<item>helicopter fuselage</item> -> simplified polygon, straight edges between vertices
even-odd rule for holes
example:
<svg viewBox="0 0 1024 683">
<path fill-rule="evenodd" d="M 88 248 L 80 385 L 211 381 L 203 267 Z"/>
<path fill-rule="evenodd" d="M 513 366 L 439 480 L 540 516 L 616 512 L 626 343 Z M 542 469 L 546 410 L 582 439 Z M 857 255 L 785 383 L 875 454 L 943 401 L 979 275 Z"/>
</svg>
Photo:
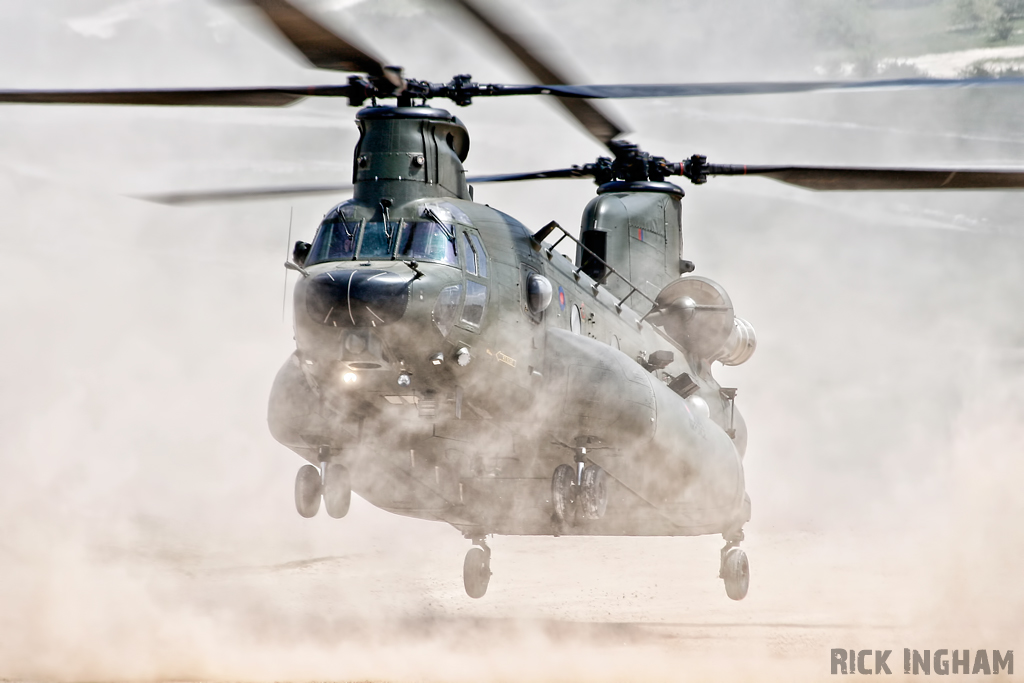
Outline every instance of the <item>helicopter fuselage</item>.
<svg viewBox="0 0 1024 683">
<path fill-rule="evenodd" d="M 625 296 L 540 240 L 511 216 L 471 201 L 460 170 L 469 137 L 460 138 L 458 121 L 440 110 L 376 108 L 360 116 L 363 135 L 356 153 L 356 197 L 330 212 L 304 255 L 304 276 L 294 291 L 296 351 L 280 370 L 272 392 L 269 417 L 274 437 L 313 464 L 342 463 L 350 471 L 352 490 L 376 506 L 399 514 L 448 522 L 471 537 L 493 534 L 688 535 L 736 531 L 750 517 L 742 466 L 746 431 L 729 391 L 723 392 L 702 360 L 629 305 L 647 304 L 638 293 Z M 558 520 L 552 515 L 552 471 L 566 463 L 595 465 L 607 471 L 607 512 L 597 519 Z M 446 164 L 457 166 L 446 174 L 436 169 Z"/>
</svg>

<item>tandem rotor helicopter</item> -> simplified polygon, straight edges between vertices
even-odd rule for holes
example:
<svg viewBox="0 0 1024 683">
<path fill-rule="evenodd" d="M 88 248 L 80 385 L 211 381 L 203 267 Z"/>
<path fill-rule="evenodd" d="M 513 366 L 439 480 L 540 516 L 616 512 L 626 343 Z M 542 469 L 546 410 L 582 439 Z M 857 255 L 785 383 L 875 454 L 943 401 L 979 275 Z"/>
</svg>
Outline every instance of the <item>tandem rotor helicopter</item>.
<svg viewBox="0 0 1024 683">
<path fill-rule="evenodd" d="M 700 186 L 712 175 L 760 175 L 814 190 L 1024 189 L 1024 170 L 928 169 L 718 165 L 697 154 L 679 162 L 652 155 L 619 138 L 625 129 L 592 103 L 592 99 L 787 93 L 821 90 L 1020 85 L 1023 79 L 923 79 L 756 83 L 572 85 L 472 0 L 453 0 L 512 52 L 537 80 L 533 85 L 482 84 L 462 74 L 443 84 L 415 80 L 330 30 L 290 0 L 246 0 L 317 68 L 350 73 L 346 84 L 255 88 L 71 91 L 0 90 L 0 103 L 281 107 L 308 97 L 336 97 L 361 108 L 355 116 L 360 135 L 353 157 L 353 197 L 329 210 L 311 243 L 297 242 L 287 267 L 302 274 L 293 294 L 296 350 L 279 370 L 270 395 L 268 419 L 272 436 L 305 460 L 294 482 L 298 514 L 312 518 L 322 505 L 335 519 L 346 516 L 353 492 L 388 512 L 451 524 L 474 543 L 464 561 L 464 589 L 473 598 L 483 597 L 491 577 L 488 535 L 591 535 L 662 536 L 723 535 L 719 574 L 731 599 L 743 599 L 749 587 L 749 563 L 739 544 L 752 511 L 742 472 L 748 434 L 732 388 L 719 386 L 712 373 L 713 362 L 737 366 L 750 358 L 757 346 L 752 325 L 736 315 L 726 289 L 694 271 L 682 253 L 681 188 L 668 180 L 676 175 Z M 593 163 L 542 172 L 466 177 L 469 133 L 457 116 L 430 104 L 438 98 L 466 107 L 476 97 L 551 95 L 612 154 Z M 591 177 L 598 194 L 584 209 L 578 238 L 554 222 L 532 230 L 509 215 L 475 202 L 470 183 Z M 344 189 L 309 187 L 164 195 L 172 203 Z M 574 261 L 554 250 L 566 240 L 576 244 Z"/>
</svg>

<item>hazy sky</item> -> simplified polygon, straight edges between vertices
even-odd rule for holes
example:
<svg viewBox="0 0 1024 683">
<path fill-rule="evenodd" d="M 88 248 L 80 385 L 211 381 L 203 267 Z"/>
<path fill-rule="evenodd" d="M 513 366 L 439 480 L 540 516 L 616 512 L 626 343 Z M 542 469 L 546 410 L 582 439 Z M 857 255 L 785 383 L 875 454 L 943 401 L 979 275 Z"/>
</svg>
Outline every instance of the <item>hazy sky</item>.
<svg viewBox="0 0 1024 683">
<path fill-rule="evenodd" d="M 355 136 L 353 112 L 341 102 L 307 102 L 279 111 L 0 107 L 0 194 L 3 210 L 0 387 L 0 587 L 0 676 L 109 677 L 128 659 L 127 676 L 254 675 L 238 663 L 265 645 L 295 654 L 308 624 L 233 637 L 255 608 L 282 598 L 271 586 L 243 590 L 218 603 L 216 583 L 182 583 L 184 572 L 366 552 L 369 576 L 383 546 L 389 572 L 372 594 L 350 597 L 346 614 L 375 614 L 380 601 L 398 614 L 462 615 L 416 572 L 448 556 L 455 594 L 465 544 L 454 530 L 387 515 L 357 501 L 348 520 L 300 520 L 292 508 L 291 487 L 300 459 L 273 441 L 264 423 L 271 378 L 292 350 L 290 325 L 280 319 L 287 237 L 310 238 L 318 220 L 341 196 L 177 210 L 123 197 L 134 192 L 299 182 L 347 182 Z M 1014 582 L 997 597 L 978 588 L 1020 556 L 1019 462 L 1024 280 L 1024 193 L 816 194 L 761 179 L 719 179 L 686 190 L 683 239 L 699 274 L 719 280 L 758 333 L 759 349 L 747 366 L 722 370 L 723 385 L 736 386 L 751 435 L 745 464 L 754 513 L 748 537 L 808 533 L 854 541 L 847 571 L 875 568 L 874 542 L 912 549 L 925 581 L 947 591 L 966 566 L 965 590 L 1000 617 L 988 623 L 966 607 L 951 614 L 1005 634 L 1021 625 L 1008 616 L 1024 596 Z M 1018 93 L 976 92 L 831 94 L 615 103 L 643 147 L 674 160 L 699 152 L 725 163 L 933 164 L 1024 165 Z M 0 11 L 0 88 L 232 85 L 342 82 L 344 74 L 316 73 L 243 7 L 211 0 L 11 0 Z M 533 0 L 511 6 L 517 20 L 534 22 L 585 82 L 806 79 L 858 53 L 826 30 L 835 19 L 873 36 L 876 14 L 836 15 L 834 3 L 660 1 L 638 4 Z M 335 26 L 358 27 L 361 40 L 417 77 L 440 80 L 468 71 L 481 80 L 526 81 L 525 75 L 443 2 L 307 3 Z M 469 172 L 534 171 L 591 161 L 602 151 L 547 102 L 500 100 L 458 111 L 473 135 Z M 573 226 L 594 188 L 582 180 L 477 189 L 477 198 L 538 227 L 551 219 Z M 203 649 L 194 668 L 175 669 L 155 652 L 193 653 L 185 632 L 201 632 L 233 654 L 219 670 L 216 656 Z M 387 597 L 407 581 L 424 591 L 399 608 Z M 324 677 L 330 668 L 290 669 L 287 657 L 274 675 Z M 898 590 L 887 596 L 897 614 L 919 613 Z M 775 566 L 776 587 L 762 581 L 757 591 L 784 590 L 787 572 Z M 166 619 L 166 634 L 138 635 Z M 51 648 L 57 664 L 31 653 Z M 718 547 L 693 541 L 709 557 Z"/>
</svg>

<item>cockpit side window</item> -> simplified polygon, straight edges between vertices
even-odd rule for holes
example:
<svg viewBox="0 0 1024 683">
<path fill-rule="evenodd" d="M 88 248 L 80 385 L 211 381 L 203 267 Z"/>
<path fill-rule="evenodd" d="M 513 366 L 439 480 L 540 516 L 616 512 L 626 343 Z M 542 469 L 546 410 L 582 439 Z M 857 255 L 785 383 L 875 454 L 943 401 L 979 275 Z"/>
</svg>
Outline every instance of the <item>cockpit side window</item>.
<svg viewBox="0 0 1024 683">
<path fill-rule="evenodd" d="M 349 260 L 354 258 L 361 225 L 361 221 L 349 221 L 339 218 L 328 218 L 322 222 L 307 259 L 307 265 L 328 261 L 341 260 Z"/>
<path fill-rule="evenodd" d="M 462 322 L 477 327 L 481 325 L 484 315 L 487 297 L 487 287 L 483 284 L 470 280 L 466 282 L 467 286 L 462 316 Z"/>
<path fill-rule="evenodd" d="M 487 288 L 486 281 L 480 281 L 487 277 L 487 268 L 486 255 L 479 237 L 474 231 L 464 230 L 461 242 L 463 249 L 466 275 L 472 277 L 465 280 L 466 288 L 461 321 L 462 325 L 473 331 L 477 331 L 483 322 L 487 300 Z"/>
<path fill-rule="evenodd" d="M 468 233 L 463 233 L 465 262 L 466 272 L 472 275 L 478 275 L 477 257 L 474 245 L 471 241 Z"/>
<path fill-rule="evenodd" d="M 470 233 L 470 238 L 472 242 L 477 259 L 478 275 L 481 277 L 487 277 L 487 257 L 483 247 L 483 245 L 478 235 L 474 233 Z"/>
</svg>

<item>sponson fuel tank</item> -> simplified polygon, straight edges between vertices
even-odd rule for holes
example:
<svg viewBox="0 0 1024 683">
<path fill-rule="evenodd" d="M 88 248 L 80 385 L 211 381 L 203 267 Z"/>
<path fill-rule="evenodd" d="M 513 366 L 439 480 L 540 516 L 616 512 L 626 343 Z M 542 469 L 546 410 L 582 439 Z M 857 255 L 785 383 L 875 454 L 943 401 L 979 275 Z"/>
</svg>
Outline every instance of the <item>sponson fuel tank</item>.
<svg viewBox="0 0 1024 683">
<path fill-rule="evenodd" d="M 542 407 L 551 433 L 565 446 L 586 448 L 586 456 L 680 526 L 716 528 L 739 519 L 744 513 L 744 482 L 740 456 L 726 432 L 705 414 L 690 407 L 682 397 L 646 372 L 622 352 L 600 342 L 564 330 L 552 329 L 547 332 L 547 400 Z"/>
</svg>

